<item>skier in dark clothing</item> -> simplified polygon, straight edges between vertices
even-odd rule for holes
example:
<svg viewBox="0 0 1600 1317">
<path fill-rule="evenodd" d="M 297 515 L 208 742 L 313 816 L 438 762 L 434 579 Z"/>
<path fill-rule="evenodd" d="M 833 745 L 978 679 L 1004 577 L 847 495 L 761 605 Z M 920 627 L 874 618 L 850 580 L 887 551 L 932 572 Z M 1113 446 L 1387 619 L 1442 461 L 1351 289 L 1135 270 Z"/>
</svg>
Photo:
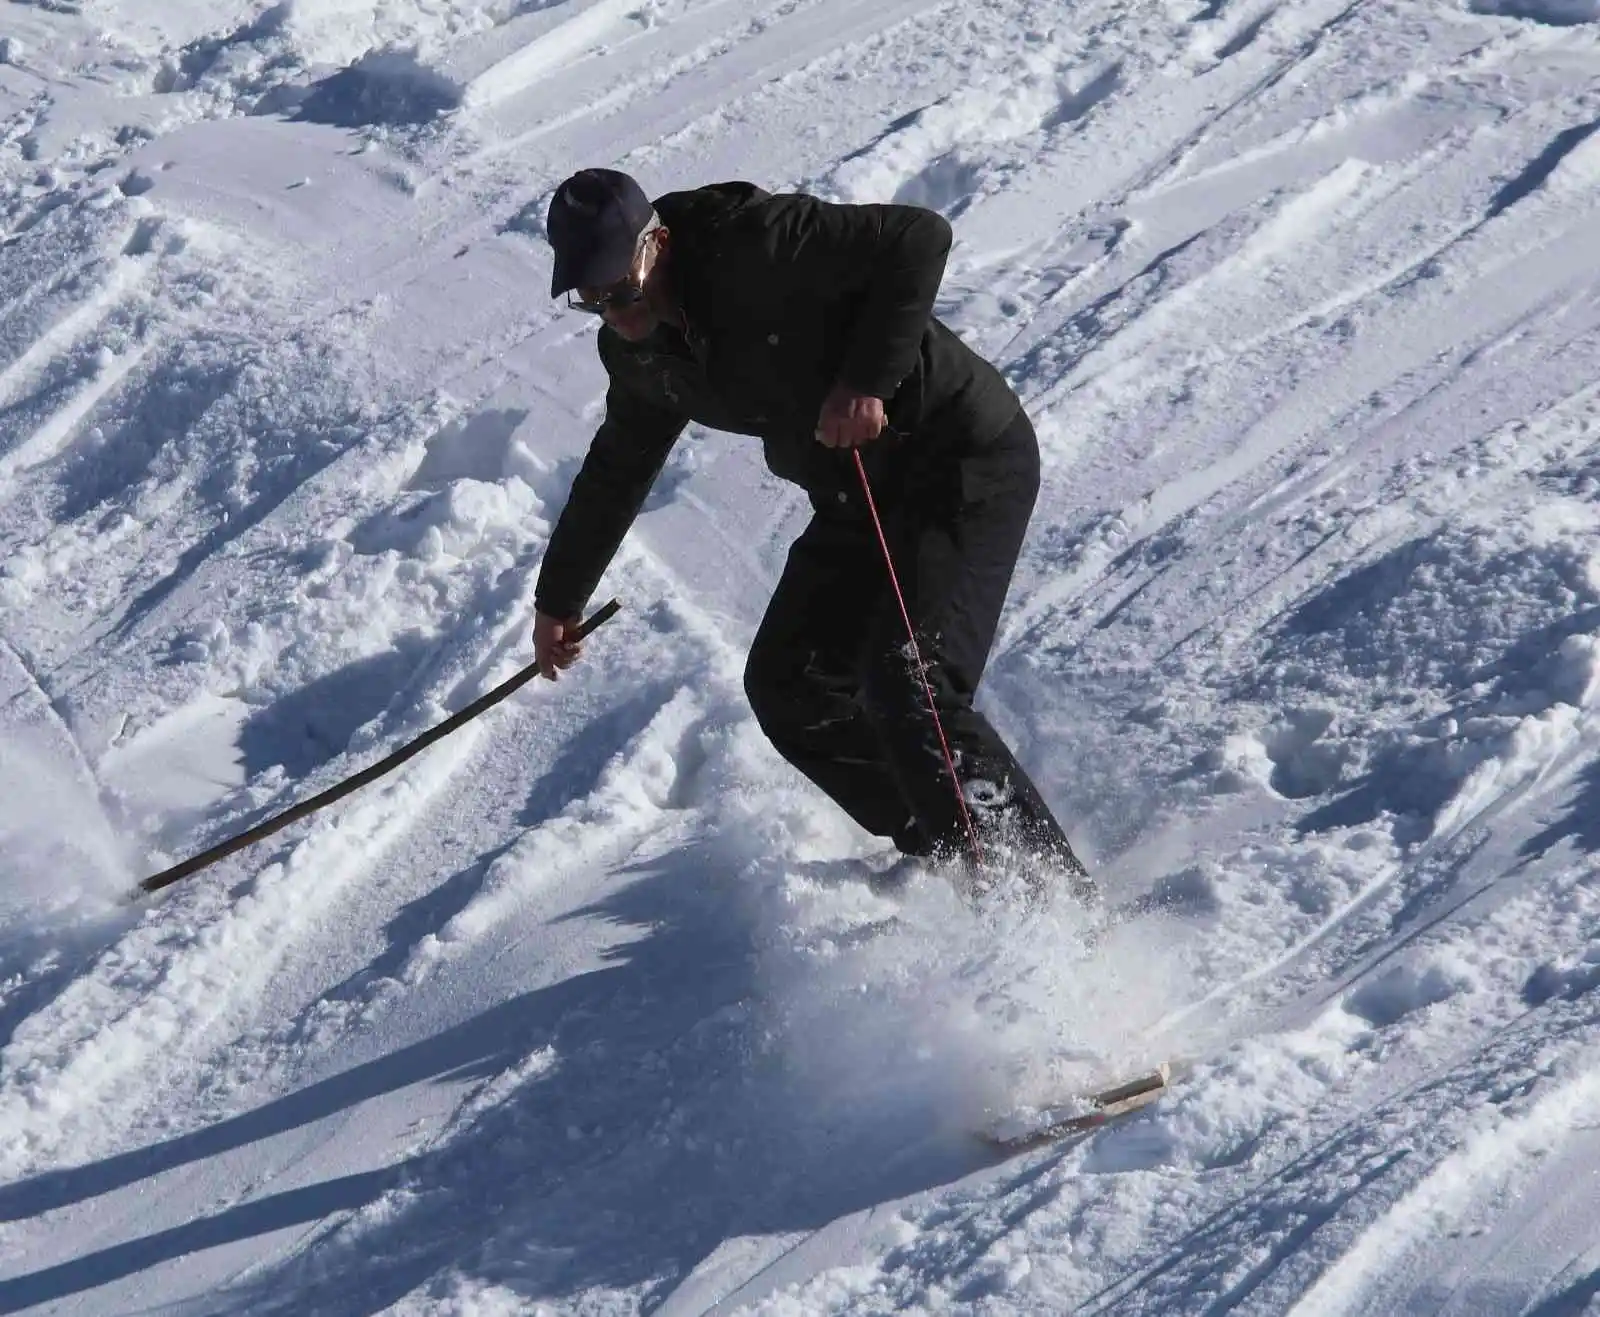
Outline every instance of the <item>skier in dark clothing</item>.
<svg viewBox="0 0 1600 1317">
<path fill-rule="evenodd" d="M 1047 804 L 973 701 L 1037 494 L 1040 458 L 1033 429 L 1006 380 L 931 314 L 953 234 L 938 213 L 908 205 L 833 205 L 805 195 L 772 195 L 748 183 L 719 184 L 648 199 L 631 177 L 591 168 L 563 182 L 549 206 L 548 233 L 556 256 L 551 294 L 604 319 L 597 345 L 609 378 L 605 415 L 551 537 L 536 589 L 535 659 L 550 680 L 579 656 L 567 638 L 687 422 L 760 437 L 770 469 L 806 489 L 815 515 L 797 541 L 749 652 L 744 683 L 757 720 L 778 751 L 866 829 L 911 855 L 959 856 L 971 850 L 965 821 L 920 679 L 906 657 L 906 633 L 851 450 L 863 459 L 980 846 L 1019 844 L 1089 898 L 1093 888 Z"/>
</svg>

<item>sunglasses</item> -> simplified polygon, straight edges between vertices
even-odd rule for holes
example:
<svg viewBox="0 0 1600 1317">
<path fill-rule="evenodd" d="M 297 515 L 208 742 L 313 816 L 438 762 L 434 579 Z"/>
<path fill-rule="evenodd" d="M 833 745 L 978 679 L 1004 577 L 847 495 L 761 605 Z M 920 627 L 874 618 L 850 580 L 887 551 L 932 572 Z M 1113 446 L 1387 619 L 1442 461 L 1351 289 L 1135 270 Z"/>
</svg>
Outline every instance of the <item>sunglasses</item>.
<svg viewBox="0 0 1600 1317">
<path fill-rule="evenodd" d="M 569 309 L 603 316 L 608 310 L 629 308 L 644 299 L 644 289 L 638 284 L 630 282 L 622 287 L 609 291 L 594 299 L 585 299 L 568 295 L 567 305 Z"/>
</svg>

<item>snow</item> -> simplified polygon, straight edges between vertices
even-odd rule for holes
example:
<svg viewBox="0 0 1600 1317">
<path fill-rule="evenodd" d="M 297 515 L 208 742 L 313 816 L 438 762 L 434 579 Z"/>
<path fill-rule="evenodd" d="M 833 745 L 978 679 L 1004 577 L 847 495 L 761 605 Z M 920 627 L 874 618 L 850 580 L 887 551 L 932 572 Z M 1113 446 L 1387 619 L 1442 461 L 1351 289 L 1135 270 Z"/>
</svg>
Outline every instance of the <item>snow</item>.
<svg viewBox="0 0 1600 1317">
<path fill-rule="evenodd" d="M 228 0 L 37 0 L 0 17 L 0 1309 L 82 1313 L 1367 1313 L 1580 1313 L 1600 1297 L 1600 996 L 1600 25 L 1589 0 L 1152 5 L 833 0 Z M 655 192 L 723 178 L 940 208 L 957 234 L 938 310 L 1008 373 L 1042 435 L 1045 484 L 981 696 L 1098 872 L 1118 920 L 1096 937 L 1073 909 L 970 911 L 932 874 L 893 894 L 868 880 L 889 858 L 773 754 L 742 695 L 742 657 L 806 507 L 743 440 L 694 429 L 679 446 L 601 590 L 626 605 L 558 684 L 535 683 L 375 785 L 149 900 L 126 900 L 138 880 L 349 777 L 490 690 L 528 662 L 534 573 L 603 403 L 591 323 L 550 302 L 542 213 L 556 182 L 585 163 L 628 168 Z M 1084 1138 L 1003 1158 L 972 1133 L 1173 1058 L 1184 1074 L 1160 1103 Z"/>
</svg>

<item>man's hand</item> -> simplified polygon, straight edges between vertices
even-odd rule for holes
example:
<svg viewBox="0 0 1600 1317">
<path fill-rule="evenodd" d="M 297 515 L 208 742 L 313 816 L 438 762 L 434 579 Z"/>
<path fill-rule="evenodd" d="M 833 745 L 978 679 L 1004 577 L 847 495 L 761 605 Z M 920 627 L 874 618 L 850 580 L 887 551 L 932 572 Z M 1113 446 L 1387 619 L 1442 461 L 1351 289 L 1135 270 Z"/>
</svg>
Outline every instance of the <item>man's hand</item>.
<svg viewBox="0 0 1600 1317">
<path fill-rule="evenodd" d="M 829 448 L 853 448 L 877 439 L 886 427 L 886 418 L 883 401 L 875 396 L 861 394 L 840 383 L 830 391 L 823 403 L 816 431 L 816 439 Z"/>
<path fill-rule="evenodd" d="M 582 644 L 566 639 L 567 635 L 576 630 L 580 624 L 577 618 L 559 620 L 537 611 L 534 629 L 535 661 L 541 674 L 546 680 L 557 681 L 559 672 L 572 666 L 582 654 Z"/>
</svg>

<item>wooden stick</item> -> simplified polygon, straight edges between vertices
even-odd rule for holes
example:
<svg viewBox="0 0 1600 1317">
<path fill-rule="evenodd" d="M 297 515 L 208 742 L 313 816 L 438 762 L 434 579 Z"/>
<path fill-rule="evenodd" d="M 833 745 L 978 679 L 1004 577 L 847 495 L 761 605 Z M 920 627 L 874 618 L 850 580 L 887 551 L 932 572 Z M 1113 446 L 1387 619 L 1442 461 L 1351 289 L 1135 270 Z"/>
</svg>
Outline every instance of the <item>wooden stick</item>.
<svg viewBox="0 0 1600 1317">
<path fill-rule="evenodd" d="M 1007 1137 L 998 1133 L 986 1133 L 984 1137 L 990 1142 L 1012 1151 L 1019 1151 L 1045 1144 L 1075 1133 L 1085 1133 L 1154 1102 L 1167 1090 L 1173 1080 L 1173 1066 L 1163 1062 L 1155 1070 L 1120 1085 L 1089 1095 L 1084 1099 L 1091 1107 L 1087 1112 L 1054 1120 L 1046 1125 Z"/>
<path fill-rule="evenodd" d="M 141 881 L 134 896 L 159 891 L 273 834 L 339 800 L 389 772 L 504 699 L 538 675 L 538 664 L 530 664 L 506 681 L 384 759 L 339 784 L 222 843 Z M 622 604 L 614 598 L 578 627 L 571 639 L 579 642 L 616 615 Z"/>
</svg>

